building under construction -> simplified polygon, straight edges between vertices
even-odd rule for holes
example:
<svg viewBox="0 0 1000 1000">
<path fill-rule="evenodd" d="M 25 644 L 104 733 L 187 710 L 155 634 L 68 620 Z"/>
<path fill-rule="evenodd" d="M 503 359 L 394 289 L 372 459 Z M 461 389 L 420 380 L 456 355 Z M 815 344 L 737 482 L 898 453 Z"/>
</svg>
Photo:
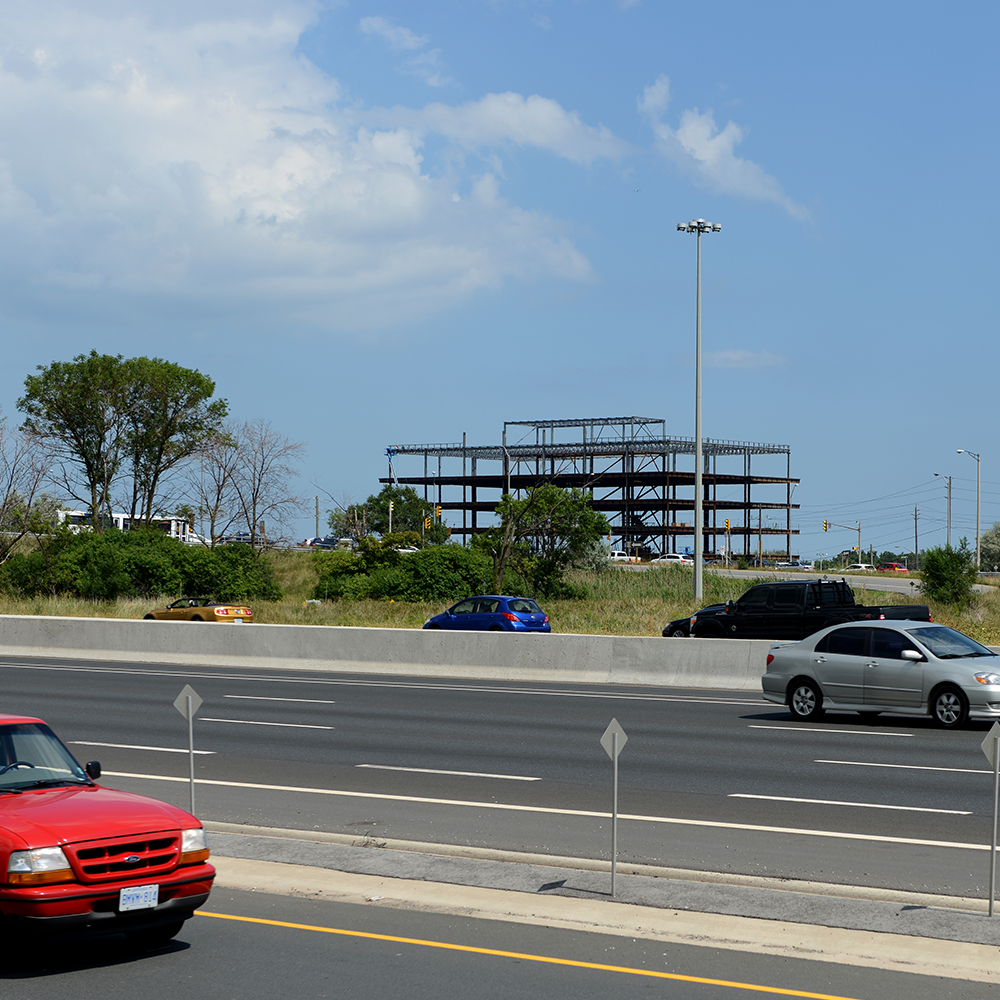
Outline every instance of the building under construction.
<svg viewBox="0 0 1000 1000">
<path fill-rule="evenodd" d="M 427 500 L 429 516 L 441 516 L 454 534 L 464 539 L 495 524 L 493 512 L 504 492 L 517 496 L 542 483 L 592 491 L 592 507 L 605 514 L 612 526 L 612 546 L 645 556 L 669 552 L 692 553 L 693 534 L 695 438 L 666 437 L 664 420 L 634 416 L 504 422 L 501 444 L 469 446 L 464 435 L 461 443 L 392 445 L 386 449 L 390 475 L 380 482 L 411 486 Z M 792 525 L 792 491 L 798 480 L 790 477 L 790 448 L 786 445 L 703 439 L 703 535 L 704 557 L 747 556 L 779 551 L 793 559 L 792 536 L 799 533 Z M 418 464 L 422 458 L 422 475 L 412 475 L 409 466 Z"/>
</svg>

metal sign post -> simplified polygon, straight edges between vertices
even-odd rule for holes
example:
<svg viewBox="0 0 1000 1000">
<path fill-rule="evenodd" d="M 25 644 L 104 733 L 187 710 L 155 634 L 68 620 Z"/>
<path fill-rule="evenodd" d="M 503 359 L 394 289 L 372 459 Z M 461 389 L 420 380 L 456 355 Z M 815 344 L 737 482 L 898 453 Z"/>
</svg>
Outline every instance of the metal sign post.
<svg viewBox="0 0 1000 1000">
<path fill-rule="evenodd" d="M 618 791 L 618 757 L 628 738 L 618 721 L 614 717 L 599 741 L 613 762 L 613 797 L 612 820 L 612 869 L 611 892 L 612 898 L 616 896 L 617 837 Z"/>
<path fill-rule="evenodd" d="M 190 806 L 189 811 L 194 814 L 195 810 L 194 748 L 193 743 L 193 718 L 204 701 L 190 685 L 185 686 L 173 704 L 179 713 L 186 718 L 188 725 L 190 796 Z"/>
<path fill-rule="evenodd" d="M 990 879 L 989 916 L 993 917 L 994 913 L 998 820 L 998 807 L 1000 807 L 1000 722 L 995 722 L 981 745 L 983 752 L 993 768 L 993 817 L 990 862 Z"/>
</svg>

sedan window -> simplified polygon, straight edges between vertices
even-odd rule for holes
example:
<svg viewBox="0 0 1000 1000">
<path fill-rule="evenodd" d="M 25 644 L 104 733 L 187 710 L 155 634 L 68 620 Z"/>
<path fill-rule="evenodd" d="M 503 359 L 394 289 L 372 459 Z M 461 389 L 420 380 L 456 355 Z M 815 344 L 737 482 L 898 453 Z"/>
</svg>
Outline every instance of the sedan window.
<svg viewBox="0 0 1000 1000">
<path fill-rule="evenodd" d="M 902 633 L 888 629 L 872 629 L 872 656 L 884 659 L 902 659 L 902 650 L 912 650 L 920 652 L 912 641 Z"/>
<path fill-rule="evenodd" d="M 455 615 L 464 614 L 470 614 L 475 612 L 476 602 L 472 600 L 464 600 L 451 609 L 451 613 Z"/>
<path fill-rule="evenodd" d="M 500 602 L 496 600 L 484 600 L 486 599 L 478 601 L 478 613 L 495 613 L 497 610 Z"/>
<path fill-rule="evenodd" d="M 825 652 L 834 654 L 864 656 L 866 652 L 868 634 L 871 630 L 864 627 L 850 627 L 833 630 L 818 642 L 815 648 L 815 652 Z"/>
</svg>

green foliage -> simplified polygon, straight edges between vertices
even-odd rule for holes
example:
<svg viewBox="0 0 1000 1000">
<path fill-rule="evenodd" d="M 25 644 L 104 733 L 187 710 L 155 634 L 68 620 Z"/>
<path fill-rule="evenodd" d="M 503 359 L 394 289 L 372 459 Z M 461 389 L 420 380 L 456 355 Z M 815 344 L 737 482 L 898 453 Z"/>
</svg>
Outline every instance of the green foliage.
<svg viewBox="0 0 1000 1000">
<path fill-rule="evenodd" d="M 981 534 L 980 541 L 980 557 L 981 567 L 985 570 L 1000 570 L 1000 522 L 995 522 L 992 527 Z"/>
<path fill-rule="evenodd" d="M 921 589 L 930 599 L 951 604 L 969 604 L 972 594 L 972 585 L 978 580 L 974 552 L 969 549 L 967 539 L 963 538 L 957 550 L 949 546 L 929 549 L 921 554 Z"/>
<path fill-rule="evenodd" d="M 76 472 L 67 486 L 94 514 L 94 529 L 100 531 L 99 513 L 110 513 L 112 490 L 124 469 L 129 477 L 130 515 L 150 521 L 157 513 L 156 500 L 164 476 L 217 432 L 228 411 L 225 400 L 209 401 L 216 384 L 199 372 L 159 359 L 99 355 L 93 350 L 68 362 L 53 362 L 25 380 L 25 393 L 16 406 L 26 414 L 25 429 L 53 443 L 68 468 Z"/>
<path fill-rule="evenodd" d="M 373 533 L 385 537 L 389 531 L 389 502 L 393 502 L 392 519 L 392 534 L 407 532 L 415 534 L 419 540 L 416 544 L 444 544 L 448 539 L 448 528 L 435 514 L 436 506 L 433 501 L 422 499 L 413 488 L 386 484 L 379 493 L 368 497 L 362 504 L 353 504 L 335 511 L 328 511 L 328 524 L 331 531 L 337 537 L 350 537 L 358 541 Z M 431 520 L 430 528 L 425 527 L 425 520 L 429 516 Z"/>
<path fill-rule="evenodd" d="M 451 602 L 469 594 L 484 592 L 489 587 L 490 563 L 482 554 L 458 545 L 431 546 L 413 554 L 403 555 L 381 541 L 366 538 L 362 543 L 357 554 L 345 552 L 320 553 L 314 556 L 320 573 L 313 595 L 317 598 L 389 599 L 411 601 L 438 601 Z"/>
<path fill-rule="evenodd" d="M 582 490 L 560 488 L 549 482 L 530 490 L 521 500 L 505 494 L 496 509 L 501 525 L 482 534 L 477 546 L 490 554 L 493 562 L 493 583 L 497 593 L 501 591 L 509 567 L 515 570 L 528 584 L 528 591 L 534 596 L 554 596 L 562 593 L 562 579 L 567 568 L 611 529 L 607 519 L 591 507 L 592 494 Z"/>
<path fill-rule="evenodd" d="M 274 579 L 272 565 L 256 558 L 250 546 L 234 545 L 214 549 L 186 546 L 154 529 L 125 532 L 111 530 L 102 534 L 58 532 L 41 538 L 35 552 L 14 554 L 0 569 L 0 585 L 7 592 L 22 596 L 65 595 L 97 601 L 110 601 L 123 598 L 152 598 L 164 594 L 183 593 L 246 601 L 255 599 L 278 600 L 282 594 Z"/>
</svg>

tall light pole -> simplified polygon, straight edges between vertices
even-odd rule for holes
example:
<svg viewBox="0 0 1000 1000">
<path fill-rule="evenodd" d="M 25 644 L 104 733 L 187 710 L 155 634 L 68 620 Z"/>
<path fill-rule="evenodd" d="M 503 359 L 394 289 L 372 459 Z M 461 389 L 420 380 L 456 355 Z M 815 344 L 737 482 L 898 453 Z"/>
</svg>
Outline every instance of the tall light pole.
<svg viewBox="0 0 1000 1000">
<path fill-rule="evenodd" d="M 702 353 L 701 320 L 701 261 L 700 238 L 703 233 L 721 232 L 721 225 L 708 222 L 703 219 L 697 219 L 687 223 L 677 223 L 677 231 L 697 234 L 696 322 L 696 380 L 695 403 L 695 486 L 694 509 L 694 600 L 701 600 L 703 596 L 703 526 L 702 503 L 702 395 L 701 358 Z"/>
<path fill-rule="evenodd" d="M 947 482 L 947 523 L 946 546 L 951 547 L 951 512 L 952 490 L 952 476 L 943 477 Z M 942 474 L 934 473 L 935 478 Z"/>
<path fill-rule="evenodd" d="M 981 505 L 981 478 L 980 473 L 981 467 L 979 454 L 963 449 L 957 449 L 958 454 L 967 453 L 977 461 L 977 496 L 976 541 L 976 560 L 977 572 L 979 571 L 981 558 L 980 553 L 980 527 L 981 521 L 980 517 Z"/>
</svg>

